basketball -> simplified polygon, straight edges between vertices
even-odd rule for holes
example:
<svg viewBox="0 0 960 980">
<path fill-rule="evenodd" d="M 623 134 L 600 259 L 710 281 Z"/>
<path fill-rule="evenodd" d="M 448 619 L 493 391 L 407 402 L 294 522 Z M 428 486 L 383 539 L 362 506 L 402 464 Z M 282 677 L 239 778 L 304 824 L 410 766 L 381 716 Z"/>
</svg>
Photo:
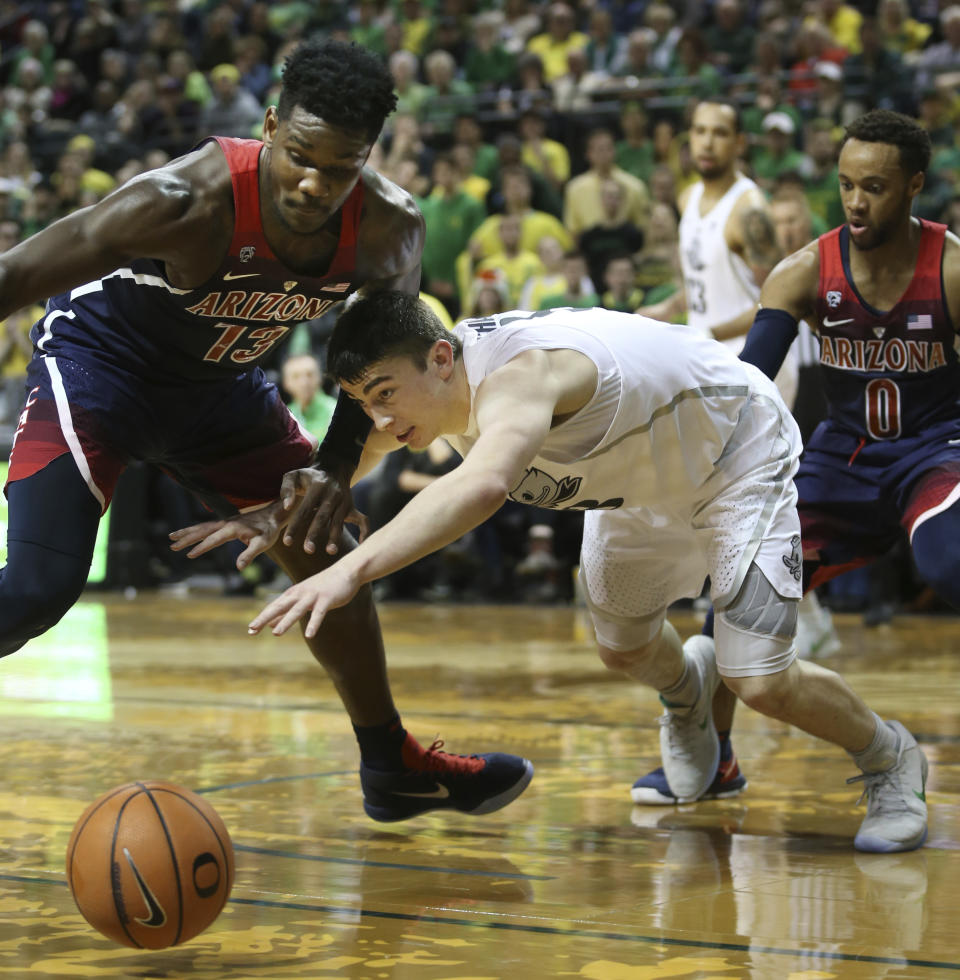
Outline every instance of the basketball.
<svg viewBox="0 0 960 980">
<path fill-rule="evenodd" d="M 92 926 L 115 942 L 137 948 L 160 949 L 185 943 L 210 926 L 224 907 L 234 881 L 234 856 L 231 840 L 222 819 L 206 800 L 183 787 L 156 780 L 130 783 L 110 790 L 91 804 L 78 819 L 68 843 L 66 864 L 68 883 L 79 910 Z"/>
</svg>

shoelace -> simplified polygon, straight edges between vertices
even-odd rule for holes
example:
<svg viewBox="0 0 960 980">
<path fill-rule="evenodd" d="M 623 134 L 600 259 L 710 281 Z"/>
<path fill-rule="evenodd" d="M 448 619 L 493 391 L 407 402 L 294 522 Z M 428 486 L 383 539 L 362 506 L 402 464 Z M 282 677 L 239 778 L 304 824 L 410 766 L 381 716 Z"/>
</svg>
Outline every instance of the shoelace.
<svg viewBox="0 0 960 980">
<path fill-rule="evenodd" d="M 427 772 L 453 773 L 459 775 L 467 775 L 475 773 L 484 767 L 486 761 L 476 756 L 464 756 L 439 751 L 444 744 L 443 740 L 438 737 L 433 742 L 428 749 L 422 750 L 422 754 L 417 764 L 417 768 Z"/>
<path fill-rule="evenodd" d="M 891 782 L 890 778 L 893 772 L 893 768 L 882 772 L 870 773 L 863 772 L 846 780 L 848 785 L 863 781 L 864 785 L 861 795 L 856 804 L 858 807 L 867 797 L 868 806 L 872 803 L 876 812 L 901 810 L 905 809 L 897 789 L 892 787 L 889 793 L 884 792 L 883 784 Z M 895 802 L 901 805 L 889 805 Z"/>
<path fill-rule="evenodd" d="M 665 712 L 658 720 L 661 726 L 667 728 L 671 750 L 688 748 L 691 742 L 682 732 L 689 727 L 690 723 L 694 721 L 694 716 L 692 712 L 685 716 L 678 716 L 671 712 Z M 690 757 L 689 753 L 682 751 L 675 753 L 685 757 Z"/>
</svg>

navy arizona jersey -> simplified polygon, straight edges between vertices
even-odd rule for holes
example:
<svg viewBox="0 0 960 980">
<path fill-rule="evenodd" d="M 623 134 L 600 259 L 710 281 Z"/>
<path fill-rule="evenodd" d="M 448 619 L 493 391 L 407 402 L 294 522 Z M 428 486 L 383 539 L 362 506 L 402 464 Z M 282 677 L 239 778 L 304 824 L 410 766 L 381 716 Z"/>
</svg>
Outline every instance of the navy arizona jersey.
<svg viewBox="0 0 960 980">
<path fill-rule="evenodd" d="M 156 381 L 200 381 L 242 374 L 264 357 L 298 322 L 317 318 L 356 289 L 356 244 L 365 187 L 360 179 L 343 206 L 339 244 L 324 277 L 308 277 L 286 268 L 270 249 L 261 226 L 258 169 L 262 141 L 214 137 L 226 156 L 232 174 L 235 220 L 230 250 L 209 281 L 190 291 L 177 288 L 165 278 L 163 262 L 140 258 L 95 281 L 49 299 L 45 316 L 34 326 L 31 336 L 39 354 L 64 357 L 96 366 L 110 364 L 126 373 L 142 374 Z"/>
<path fill-rule="evenodd" d="M 890 440 L 913 435 L 939 421 L 957 416 L 960 390 L 960 364 L 954 345 L 956 337 L 943 297 L 941 265 L 946 225 L 921 220 L 922 233 L 913 278 L 898 302 L 887 312 L 878 311 L 862 299 L 853 283 L 849 259 L 849 233 L 845 224 L 819 237 L 820 273 L 815 313 L 820 325 L 820 357 L 831 419 L 865 439 Z"/>
</svg>

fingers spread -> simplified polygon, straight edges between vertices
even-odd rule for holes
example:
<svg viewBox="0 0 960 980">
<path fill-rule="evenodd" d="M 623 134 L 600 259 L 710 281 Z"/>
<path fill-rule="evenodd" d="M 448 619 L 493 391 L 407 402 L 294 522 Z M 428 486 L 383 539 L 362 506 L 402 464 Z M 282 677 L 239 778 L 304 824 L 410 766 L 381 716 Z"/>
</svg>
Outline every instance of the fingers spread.
<svg viewBox="0 0 960 980">
<path fill-rule="evenodd" d="M 308 623 L 305 629 L 305 634 L 306 638 L 313 638 L 316 634 L 324 618 L 325 614 L 319 607 L 315 607 L 312 612 Z"/>
<path fill-rule="evenodd" d="M 257 634 L 265 626 L 274 624 L 295 602 L 295 596 L 291 595 L 291 590 L 288 590 L 269 603 L 249 625 L 247 630 L 251 634 Z"/>
<path fill-rule="evenodd" d="M 213 520 L 170 532 L 171 550 L 179 551 L 203 539 L 213 532 L 223 528 L 227 522 L 221 520 Z"/>
<path fill-rule="evenodd" d="M 229 541 L 234 540 L 237 536 L 235 527 L 230 523 L 208 535 L 187 553 L 187 558 L 193 558 L 198 557 Z"/>
</svg>

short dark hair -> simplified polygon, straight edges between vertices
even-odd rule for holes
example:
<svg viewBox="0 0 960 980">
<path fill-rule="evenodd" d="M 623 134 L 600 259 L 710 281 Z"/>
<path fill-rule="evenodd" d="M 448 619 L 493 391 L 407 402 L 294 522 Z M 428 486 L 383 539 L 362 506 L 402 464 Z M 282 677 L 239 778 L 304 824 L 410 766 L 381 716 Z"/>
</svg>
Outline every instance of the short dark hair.
<svg viewBox="0 0 960 980">
<path fill-rule="evenodd" d="M 377 291 L 349 305 L 338 318 L 327 348 L 327 371 L 338 381 L 357 383 L 371 365 L 390 357 L 403 356 L 410 358 L 421 370 L 426 370 L 428 353 L 436 341 L 442 339 L 450 342 L 458 358 L 461 351 L 461 344 L 458 338 L 447 330 L 427 304 L 416 296 L 396 291 Z"/>
<path fill-rule="evenodd" d="M 371 142 L 377 138 L 387 117 L 397 106 L 393 77 L 384 62 L 371 52 L 356 44 L 315 36 L 300 43 L 285 60 L 277 111 L 279 120 L 287 120 L 296 106 L 334 126 L 346 130 L 364 133 Z"/>
<path fill-rule="evenodd" d="M 716 105 L 729 108 L 733 114 L 734 126 L 734 131 L 739 134 L 743 131 L 743 124 L 742 111 L 739 103 L 731 98 L 723 96 L 707 96 L 699 100 L 694 106 L 694 111 L 701 105 L 705 104 Z"/>
<path fill-rule="evenodd" d="M 884 109 L 874 109 L 852 121 L 846 128 L 841 148 L 851 139 L 867 142 L 882 143 L 896 146 L 899 151 L 900 165 L 908 176 L 928 170 L 932 152 L 929 134 L 917 121 L 904 114 Z"/>
</svg>

